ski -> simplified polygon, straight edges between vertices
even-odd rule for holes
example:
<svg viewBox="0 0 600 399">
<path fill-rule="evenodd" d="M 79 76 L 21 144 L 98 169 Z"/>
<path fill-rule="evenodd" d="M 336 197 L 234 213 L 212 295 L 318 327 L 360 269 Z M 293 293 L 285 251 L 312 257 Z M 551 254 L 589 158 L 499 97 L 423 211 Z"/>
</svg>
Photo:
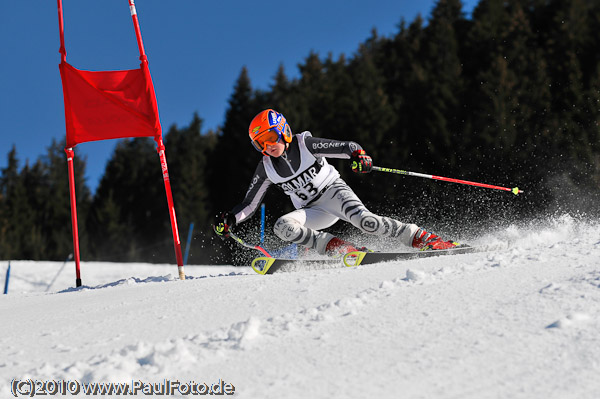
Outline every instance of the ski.
<svg viewBox="0 0 600 399">
<path fill-rule="evenodd" d="M 267 257 L 257 257 L 252 261 L 251 266 L 256 273 L 263 275 L 268 274 L 272 274 L 279 270 L 284 266 L 301 265 L 305 267 L 313 265 L 317 266 L 328 265 L 336 265 L 343 266 L 342 258 L 332 259 L 287 259 Z"/>
<path fill-rule="evenodd" d="M 407 260 L 438 256 L 464 254 L 469 253 L 482 252 L 490 249 L 486 247 L 480 247 L 463 246 L 454 248 L 442 250 L 413 251 L 411 252 L 393 252 L 389 253 L 385 252 L 359 252 L 361 251 L 347 253 L 343 258 L 343 262 L 345 266 L 352 267 L 362 265 L 391 261 Z"/>
<path fill-rule="evenodd" d="M 442 250 L 415 251 L 405 252 L 366 252 L 358 251 L 345 254 L 342 258 L 326 259 L 287 259 L 267 257 L 258 257 L 253 260 L 251 266 L 255 272 L 262 275 L 275 273 L 285 266 L 299 266 L 305 269 L 312 266 L 323 268 L 324 264 L 328 268 L 339 266 L 353 267 L 361 265 L 365 265 L 391 261 L 401 261 L 440 256 L 464 254 L 490 251 L 502 249 L 506 249 L 508 247 L 504 244 L 495 246 L 462 246 L 450 249 Z"/>
</svg>

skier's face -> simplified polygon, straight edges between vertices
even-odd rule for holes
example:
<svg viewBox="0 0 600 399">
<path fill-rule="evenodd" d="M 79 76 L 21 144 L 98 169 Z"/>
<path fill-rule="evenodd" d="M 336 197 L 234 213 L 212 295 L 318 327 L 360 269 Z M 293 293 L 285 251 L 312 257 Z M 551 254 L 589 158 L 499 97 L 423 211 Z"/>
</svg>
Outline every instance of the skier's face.
<svg viewBox="0 0 600 399">
<path fill-rule="evenodd" d="M 279 142 L 266 144 L 265 153 L 268 155 L 276 158 L 281 156 L 283 153 L 285 149 L 285 144 L 282 139 Z"/>
</svg>

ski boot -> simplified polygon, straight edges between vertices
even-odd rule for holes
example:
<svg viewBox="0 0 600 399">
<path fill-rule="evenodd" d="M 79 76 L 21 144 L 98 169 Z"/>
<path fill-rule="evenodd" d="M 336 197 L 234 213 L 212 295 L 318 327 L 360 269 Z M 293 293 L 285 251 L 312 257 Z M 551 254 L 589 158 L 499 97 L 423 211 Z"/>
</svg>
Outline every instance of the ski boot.
<svg viewBox="0 0 600 399">
<path fill-rule="evenodd" d="M 334 237 L 327 243 L 326 250 L 326 254 L 331 257 L 340 257 L 348 253 L 360 251 L 361 252 L 373 252 L 365 247 L 357 247 L 353 244 L 349 242 L 336 237 Z"/>
<path fill-rule="evenodd" d="M 412 243 L 412 247 L 419 249 L 420 251 L 433 250 L 442 250 L 455 248 L 461 245 L 457 242 L 451 241 L 445 241 L 440 237 L 433 233 L 429 233 L 422 229 L 419 229 L 416 233 L 413 239 Z"/>
</svg>

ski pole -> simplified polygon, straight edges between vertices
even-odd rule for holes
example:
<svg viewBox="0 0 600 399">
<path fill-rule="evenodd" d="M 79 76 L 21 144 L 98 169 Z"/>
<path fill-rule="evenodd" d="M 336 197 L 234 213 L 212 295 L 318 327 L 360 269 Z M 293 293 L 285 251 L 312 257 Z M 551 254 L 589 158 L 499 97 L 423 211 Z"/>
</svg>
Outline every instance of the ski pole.
<svg viewBox="0 0 600 399">
<path fill-rule="evenodd" d="M 244 247 L 251 249 L 257 250 L 264 254 L 265 256 L 270 257 L 272 256 L 265 250 L 265 249 L 258 245 L 253 245 L 246 242 L 231 231 L 229 231 L 229 237 L 231 238 L 239 244 Z"/>
<path fill-rule="evenodd" d="M 432 175 L 419 173 L 396 169 L 386 168 L 376 166 L 372 166 L 372 170 L 376 171 L 399 174 L 403 175 L 419 177 L 450 182 L 475 186 L 494 189 L 512 192 L 513 194 L 517 195 L 525 192 L 517 187 L 511 188 L 504 187 L 469 181 L 451 178 Z"/>
</svg>

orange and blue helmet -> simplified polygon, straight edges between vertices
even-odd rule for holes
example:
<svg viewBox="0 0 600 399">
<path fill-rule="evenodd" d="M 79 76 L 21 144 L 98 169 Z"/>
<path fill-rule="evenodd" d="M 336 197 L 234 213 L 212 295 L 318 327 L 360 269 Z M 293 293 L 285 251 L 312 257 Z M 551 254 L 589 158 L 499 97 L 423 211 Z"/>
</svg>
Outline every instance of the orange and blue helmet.
<svg viewBox="0 0 600 399">
<path fill-rule="evenodd" d="M 292 134 L 291 129 L 284 116 L 280 113 L 272 109 L 266 109 L 255 116 L 251 122 L 249 128 L 249 137 L 254 147 L 261 153 L 266 154 L 266 144 L 273 144 L 282 141 L 289 144 L 292 140 Z"/>
</svg>

